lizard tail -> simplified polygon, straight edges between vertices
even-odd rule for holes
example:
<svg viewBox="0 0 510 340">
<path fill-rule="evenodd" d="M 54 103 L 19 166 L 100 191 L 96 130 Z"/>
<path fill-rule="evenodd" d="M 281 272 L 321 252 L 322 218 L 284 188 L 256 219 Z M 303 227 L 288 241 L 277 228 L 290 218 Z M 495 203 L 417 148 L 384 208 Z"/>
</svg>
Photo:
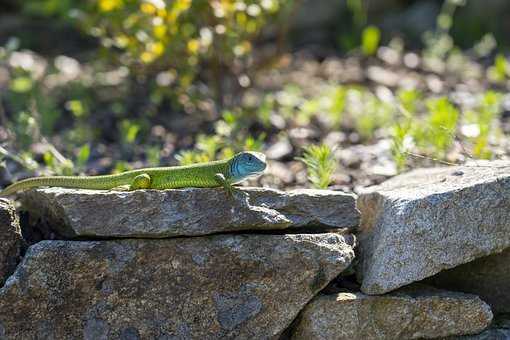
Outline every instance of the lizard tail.
<svg viewBox="0 0 510 340">
<path fill-rule="evenodd" d="M 78 188 L 83 189 L 108 189 L 128 183 L 126 180 L 128 176 L 116 175 L 107 175 L 103 176 L 92 176 L 88 177 L 72 176 L 54 176 L 30 178 L 17 182 L 7 187 L 2 191 L 0 191 L 0 197 L 10 196 L 20 191 L 43 186 L 56 187 Z"/>
</svg>

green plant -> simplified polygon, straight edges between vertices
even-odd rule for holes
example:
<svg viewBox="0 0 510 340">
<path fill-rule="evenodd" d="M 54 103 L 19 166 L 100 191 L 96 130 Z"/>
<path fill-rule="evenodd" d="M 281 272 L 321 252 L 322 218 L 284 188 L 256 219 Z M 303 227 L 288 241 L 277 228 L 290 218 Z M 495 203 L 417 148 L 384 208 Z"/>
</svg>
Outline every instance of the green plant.
<svg viewBox="0 0 510 340">
<path fill-rule="evenodd" d="M 88 144 L 84 144 L 78 151 L 75 164 L 76 164 L 76 167 L 80 169 L 84 169 L 90 156 L 90 145 Z"/>
<path fill-rule="evenodd" d="M 360 27 L 366 23 L 367 19 L 367 12 L 365 8 L 362 0 L 347 0 L 346 3 L 347 7 L 350 9 L 353 14 L 353 20 L 356 26 Z"/>
<path fill-rule="evenodd" d="M 224 159 L 232 157 L 236 153 L 242 151 L 261 151 L 266 135 L 262 133 L 255 137 L 247 132 L 245 127 L 250 125 L 253 119 L 257 118 L 256 114 L 252 117 L 248 117 L 244 111 L 237 113 L 226 111 L 223 114 L 223 119 L 217 122 L 215 128 L 217 134 L 211 135 L 207 135 L 201 134 L 196 137 L 195 150 L 182 150 L 176 157 L 180 165 L 185 165 L 202 162 L 207 162 L 219 159 Z"/>
<path fill-rule="evenodd" d="M 434 71 L 442 72 L 442 60 L 445 60 L 449 53 L 455 50 L 455 45 L 450 33 L 453 23 L 453 18 L 456 10 L 466 4 L 466 0 L 444 0 L 439 14 L 436 19 L 436 26 L 434 31 L 428 31 L 424 33 L 422 39 L 425 46 L 422 53 L 423 60 L 426 67 Z"/>
<path fill-rule="evenodd" d="M 353 49 L 359 46 L 360 40 L 360 34 L 363 27 L 367 21 L 367 10 L 364 5 L 364 0 L 347 0 L 346 5 L 349 10 L 353 14 L 346 18 L 350 20 L 349 25 L 353 28 L 352 31 L 342 32 L 338 38 L 339 43 L 341 47 L 347 50 Z"/>
<path fill-rule="evenodd" d="M 237 152 L 245 150 L 251 150 L 256 151 L 260 149 L 266 137 L 265 133 L 260 133 L 256 136 L 250 134 L 247 128 L 258 122 L 258 117 L 257 112 L 242 109 L 238 109 L 234 111 L 224 111 L 221 119 L 215 124 L 216 138 L 220 148 L 225 148 L 227 144 L 233 151 Z"/>
<path fill-rule="evenodd" d="M 119 125 L 119 129 L 121 137 L 123 144 L 129 145 L 134 143 L 135 142 L 139 132 L 141 128 L 140 124 L 138 122 L 125 119 L 121 121 Z"/>
<path fill-rule="evenodd" d="M 398 106 L 401 116 L 396 119 L 394 124 L 391 128 L 391 133 L 392 141 L 391 152 L 398 171 L 404 170 L 407 164 L 407 160 L 409 155 L 409 148 L 413 141 L 412 132 L 413 123 L 415 124 L 417 119 L 414 115 L 415 110 L 415 102 L 418 98 L 418 92 L 411 90 L 406 90 L 404 91 L 399 91 L 398 96 L 399 101 Z"/>
<path fill-rule="evenodd" d="M 337 164 L 333 156 L 333 152 L 329 146 L 324 144 L 320 145 L 311 145 L 305 148 L 303 155 L 303 157 L 296 158 L 301 161 L 306 165 L 307 169 L 308 178 L 314 187 L 323 189 L 328 187 L 332 181 L 332 176 L 336 169 Z"/>
<path fill-rule="evenodd" d="M 196 150 L 185 150 L 176 155 L 176 158 L 180 165 L 187 165 L 197 163 L 207 162 L 215 160 L 219 150 L 221 149 L 222 145 L 221 137 L 217 135 L 208 136 L 206 135 L 198 135 L 195 147 L 196 147 Z"/>
<path fill-rule="evenodd" d="M 160 166 L 160 156 L 161 152 L 160 147 L 156 146 L 147 146 L 145 152 L 146 157 L 149 167 L 156 167 Z"/>
<path fill-rule="evenodd" d="M 114 174 L 121 173 L 127 171 L 134 169 L 133 168 L 128 162 L 124 161 L 116 161 L 115 164 L 114 168 L 112 172 Z"/>
<path fill-rule="evenodd" d="M 498 83 L 504 82 L 510 75 L 510 64 L 504 55 L 500 53 L 496 56 L 494 61 L 494 65 L 488 68 L 487 72 L 490 79 L 495 82 Z"/>
<path fill-rule="evenodd" d="M 395 109 L 394 106 L 377 98 L 372 92 L 365 88 L 350 88 L 347 92 L 347 102 L 345 110 L 348 114 L 353 126 L 363 140 L 368 140 L 372 139 L 376 130 L 380 128 L 389 126 L 395 113 Z"/>
<path fill-rule="evenodd" d="M 392 128 L 392 142 L 391 151 L 392 155 L 397 167 L 397 171 L 402 171 L 406 167 L 408 156 L 408 152 L 405 143 L 409 135 L 410 129 L 410 125 L 400 123 L 396 123 Z"/>
<path fill-rule="evenodd" d="M 332 128 L 339 128 L 341 124 L 343 116 L 343 112 L 346 104 L 346 88 L 342 86 L 325 86 L 321 94 L 310 98 L 301 98 L 299 103 L 297 99 L 294 99 L 295 110 L 291 104 L 283 109 L 287 117 L 292 119 L 299 125 L 308 125 L 312 119 L 312 118 L 322 116 L 328 118 Z"/>
<path fill-rule="evenodd" d="M 49 94 L 46 88 L 31 72 L 24 70 L 19 67 L 15 67 L 11 69 L 14 77 L 10 83 L 9 91 L 4 94 L 7 100 L 12 106 L 14 111 L 22 112 L 23 111 L 30 111 L 31 116 L 35 119 L 42 133 L 48 135 L 54 131 L 55 125 L 61 117 L 61 112 L 58 108 L 54 97 Z"/>
<path fill-rule="evenodd" d="M 68 176 L 73 175 L 75 168 L 73 162 L 69 159 L 65 158 L 54 146 L 50 144 L 46 144 L 47 150 L 43 155 L 43 159 L 46 166 L 53 174 L 59 175 L 63 175 Z"/>
<path fill-rule="evenodd" d="M 429 113 L 425 120 L 423 128 L 416 128 L 414 137 L 419 145 L 432 147 L 432 154 L 440 158 L 445 158 L 448 149 L 455 139 L 457 123 L 459 115 L 458 109 L 445 97 L 427 100 L 426 105 L 428 109 Z"/>
<path fill-rule="evenodd" d="M 240 150 L 237 151 L 256 151 L 260 152 L 262 149 L 264 141 L 266 137 L 266 133 L 262 133 L 257 137 L 249 136 L 245 139 L 244 144 Z"/>
<path fill-rule="evenodd" d="M 271 118 L 270 120 L 271 115 L 275 109 L 276 102 L 274 96 L 271 94 L 264 96 L 260 104 L 256 109 L 256 115 L 259 122 L 263 124 L 264 127 L 269 128 L 271 125 Z"/>
<path fill-rule="evenodd" d="M 362 51 L 364 55 L 368 56 L 373 55 L 376 53 L 379 46 L 381 33 L 377 27 L 373 26 L 368 26 L 363 30 L 362 35 Z"/>
<path fill-rule="evenodd" d="M 422 101 L 422 93 L 415 89 L 402 89 L 397 92 L 397 97 L 399 102 L 402 106 L 406 113 L 406 115 L 412 115 L 416 112 L 418 108 L 418 104 Z"/>
<path fill-rule="evenodd" d="M 209 158 L 207 154 L 203 152 L 192 150 L 184 150 L 177 154 L 176 156 L 177 162 L 178 160 L 179 165 L 188 165 L 196 163 L 208 162 L 212 160 L 213 159 Z"/>
<path fill-rule="evenodd" d="M 293 5 L 294 1 L 274 0 L 259 1 L 247 0 L 226 0 L 218 1 L 198 0 L 194 1 L 188 0 L 165 1 L 161 0 L 107 0 L 79 1 L 29 0 L 24 5 L 27 11 L 38 14 L 57 16 L 78 25 L 81 30 L 99 39 L 104 50 L 101 56 L 109 62 L 119 61 L 123 65 L 129 67 L 132 74 L 147 77 L 154 85 L 164 89 L 170 87 L 174 90 L 159 92 L 171 96 L 172 92 L 178 91 L 185 94 L 196 79 L 197 75 L 206 76 L 213 87 L 220 102 L 223 95 L 222 81 L 226 77 L 236 78 L 247 75 L 248 71 L 247 67 L 255 39 L 265 26 L 277 20 L 287 12 L 286 8 Z"/>
<path fill-rule="evenodd" d="M 341 86 L 335 86 L 329 93 L 330 101 L 331 99 L 331 104 L 328 111 L 332 124 L 333 129 L 339 129 L 341 125 L 346 104 L 346 91 L 345 87 Z"/>
<path fill-rule="evenodd" d="M 471 136 L 466 136 L 473 141 L 472 154 L 474 157 L 487 159 L 491 158 L 492 154 L 489 148 L 489 138 L 497 128 L 498 118 L 501 112 L 501 94 L 491 91 L 487 91 L 482 97 L 477 107 L 474 111 L 469 111 L 465 113 L 466 122 L 475 129 L 475 133 Z"/>
</svg>

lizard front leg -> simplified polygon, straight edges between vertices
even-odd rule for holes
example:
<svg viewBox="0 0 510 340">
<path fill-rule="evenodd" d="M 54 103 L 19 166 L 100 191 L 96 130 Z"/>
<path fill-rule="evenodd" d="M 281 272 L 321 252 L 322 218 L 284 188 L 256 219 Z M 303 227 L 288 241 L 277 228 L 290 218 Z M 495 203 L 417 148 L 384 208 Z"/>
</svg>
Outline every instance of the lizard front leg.
<svg viewBox="0 0 510 340">
<path fill-rule="evenodd" d="M 229 196 L 232 197 L 233 197 L 234 193 L 234 188 L 231 183 L 227 180 L 223 174 L 219 173 L 218 173 L 214 175 L 214 178 L 218 184 L 224 188 Z"/>
<path fill-rule="evenodd" d="M 144 173 L 137 176 L 133 179 L 133 181 L 129 187 L 129 190 L 148 189 L 151 187 L 151 183 L 152 181 L 150 175 L 146 173 Z"/>
</svg>

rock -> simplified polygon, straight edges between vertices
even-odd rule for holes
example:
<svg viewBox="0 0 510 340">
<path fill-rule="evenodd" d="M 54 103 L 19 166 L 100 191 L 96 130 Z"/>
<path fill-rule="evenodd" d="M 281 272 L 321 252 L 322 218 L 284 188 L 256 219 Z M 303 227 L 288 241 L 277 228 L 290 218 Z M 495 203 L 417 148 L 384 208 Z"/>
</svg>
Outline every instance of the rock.
<svg viewBox="0 0 510 340">
<path fill-rule="evenodd" d="M 506 340 L 510 339 L 510 318 L 508 315 L 506 316 L 497 317 L 495 321 L 489 328 L 479 334 L 474 335 L 460 336 L 454 336 L 443 339 L 446 340 Z"/>
<path fill-rule="evenodd" d="M 367 294 L 381 294 L 416 281 L 429 277 L 443 270 L 448 269 L 484 256 L 499 252 L 510 246 L 510 162 L 477 162 L 478 166 L 469 166 L 422 169 L 398 176 L 360 193 L 357 205 L 363 215 L 359 232 L 359 265 L 357 269 L 358 276 L 362 283 L 362 291 Z"/>
<path fill-rule="evenodd" d="M 265 153 L 268 159 L 275 160 L 280 160 L 284 158 L 292 158 L 293 147 L 292 146 L 287 138 L 283 138 L 268 148 Z"/>
<path fill-rule="evenodd" d="M 427 282 L 435 286 L 453 290 L 476 294 L 489 304 L 495 313 L 510 313 L 510 247 L 501 253 L 487 256 L 451 269 L 441 272 L 430 278 Z"/>
<path fill-rule="evenodd" d="M 300 190 L 288 192 L 259 188 L 243 189 L 236 193 L 235 199 L 229 198 L 224 190 L 218 188 L 210 189 L 199 189 L 193 188 L 174 190 L 141 190 L 129 192 L 90 190 L 81 190 L 58 188 L 49 188 L 28 191 L 22 197 L 22 206 L 36 219 L 40 218 L 56 228 L 56 231 L 65 237 L 133 237 L 156 238 L 180 236 L 191 236 L 247 230 L 270 230 L 309 227 L 318 227 L 324 229 L 338 229 L 356 227 L 359 221 L 359 213 L 355 207 L 354 195 L 334 191 Z"/>
<path fill-rule="evenodd" d="M 224 235 L 171 239 L 135 239 L 108 241 L 42 241 L 28 248 L 26 256 L 0 292 L 0 339 L 31 339 L 36 338 L 59 339 L 190 339 L 251 338 L 266 339 L 276 337 L 288 326 L 308 301 L 349 265 L 353 257 L 353 238 L 332 233 L 321 234 L 267 235 Z"/>
<path fill-rule="evenodd" d="M 0 287 L 4 284 L 5 280 L 13 273 L 17 264 L 21 259 L 21 255 L 24 244 L 20 229 L 19 222 L 15 209 L 11 202 L 5 199 L 0 199 Z"/>
<path fill-rule="evenodd" d="M 419 284 L 415 284 L 383 296 L 370 296 L 359 293 L 341 293 L 330 295 L 319 295 L 309 303 L 299 317 L 292 339 L 334 339 L 338 340 L 391 339 L 407 339 L 434 338 L 444 336 L 463 334 L 475 334 L 486 328 L 492 320 L 492 314 L 488 305 L 474 295 L 439 290 Z"/>
<path fill-rule="evenodd" d="M 274 161 L 270 163 L 269 169 L 266 172 L 265 176 L 261 179 L 262 183 L 273 182 L 277 182 L 276 185 L 284 186 L 293 183 L 295 180 L 295 175 L 291 168 L 290 168 L 288 163 L 285 163 L 277 161 Z"/>
</svg>

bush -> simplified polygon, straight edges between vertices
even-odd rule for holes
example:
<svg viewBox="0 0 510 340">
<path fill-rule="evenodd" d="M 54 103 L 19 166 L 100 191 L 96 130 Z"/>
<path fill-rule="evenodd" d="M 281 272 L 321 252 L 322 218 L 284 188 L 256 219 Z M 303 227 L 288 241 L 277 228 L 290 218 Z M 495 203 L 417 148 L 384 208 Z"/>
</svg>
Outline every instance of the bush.
<svg viewBox="0 0 510 340">
<path fill-rule="evenodd" d="M 26 10 L 45 15 L 58 15 L 66 18 L 77 24 L 85 32 L 98 38 L 104 49 L 102 56 L 110 62 L 115 62 L 129 67 L 134 77 L 140 81 L 152 81 L 153 85 L 168 89 L 162 95 L 168 95 L 175 91 L 184 93 L 199 75 L 214 84 L 218 100 L 223 96 L 222 87 L 225 76 L 234 76 L 243 87 L 250 84 L 246 74 L 255 39 L 264 27 L 277 18 L 283 6 L 290 6 L 293 1 L 275 0 L 254 1 L 250 0 L 240 1 L 177 0 L 173 1 L 155 0 L 136 1 L 132 0 L 57 1 L 51 0 L 33 0 L 26 3 Z"/>
</svg>

